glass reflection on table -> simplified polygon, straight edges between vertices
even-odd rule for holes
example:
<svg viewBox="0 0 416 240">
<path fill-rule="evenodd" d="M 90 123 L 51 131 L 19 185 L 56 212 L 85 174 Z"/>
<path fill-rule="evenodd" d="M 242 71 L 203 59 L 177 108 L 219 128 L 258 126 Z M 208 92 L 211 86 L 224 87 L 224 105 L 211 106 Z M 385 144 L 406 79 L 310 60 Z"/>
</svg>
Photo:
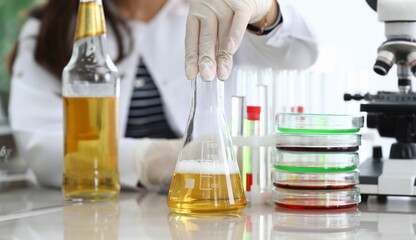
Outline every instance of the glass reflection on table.
<svg viewBox="0 0 416 240">
<path fill-rule="evenodd" d="M 336 210 L 306 210 L 282 208 L 277 207 L 273 215 L 273 222 L 272 239 L 317 239 L 321 240 L 326 239 L 355 239 L 357 236 L 357 232 L 360 222 L 360 212 L 357 208 L 353 208 Z"/>
<path fill-rule="evenodd" d="M 114 240 L 118 239 L 118 231 L 120 210 L 119 203 L 116 199 L 115 201 L 80 204 L 63 207 L 64 238 L 66 240 L 79 239 L 92 240 L 96 239 L 105 240 Z"/>
<path fill-rule="evenodd" d="M 173 240 L 190 240 L 196 239 L 201 240 L 208 239 L 206 240 L 217 239 L 244 239 L 245 230 L 246 228 L 247 216 L 243 214 L 214 215 L 186 215 L 174 213 L 168 214 L 170 232 Z"/>
</svg>

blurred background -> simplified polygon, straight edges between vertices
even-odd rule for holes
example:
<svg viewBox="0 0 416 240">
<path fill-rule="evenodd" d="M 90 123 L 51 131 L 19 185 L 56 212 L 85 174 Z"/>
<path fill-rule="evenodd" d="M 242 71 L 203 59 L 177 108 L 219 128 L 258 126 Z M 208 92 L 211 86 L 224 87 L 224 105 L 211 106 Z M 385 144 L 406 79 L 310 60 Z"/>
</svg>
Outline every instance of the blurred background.
<svg viewBox="0 0 416 240">
<path fill-rule="evenodd" d="M 377 15 L 367 4 L 365 0 L 340 0 L 336 1 L 330 0 L 285 0 L 295 6 L 302 14 L 314 31 L 319 41 L 320 55 L 318 61 L 309 71 L 325 73 L 324 89 L 325 93 L 319 94 L 322 99 L 321 103 L 326 105 L 317 112 L 334 113 L 359 113 L 359 103 L 345 103 L 342 98 L 344 93 L 370 92 L 374 93 L 379 90 L 397 91 L 396 69 L 392 69 L 386 77 L 377 76 L 372 70 L 377 54 L 377 48 L 385 40 L 383 23 L 378 22 Z M 5 0 L 0 0 L 0 57 L 1 61 L 0 68 L 0 149 L 5 146 L 12 151 L 12 158 L 19 159 L 7 122 L 7 108 L 10 82 L 10 78 L 5 67 L 6 56 L 15 43 L 21 27 L 27 17 L 27 9 L 35 4 L 39 4 L 43 0 L 19 0 L 15 1 Z M 16 172 L 21 171 L 15 169 L 24 169 L 24 165 L 15 159 L 16 167 L 12 167 Z M 0 158 L 0 181 L 2 167 L 5 163 Z M 377 133 L 373 132 L 373 136 L 377 137 Z M 12 165 L 8 162 L 9 170 Z"/>
<path fill-rule="evenodd" d="M 20 0 L 16 1 L 0 0 L 0 74 L 0 187 L 9 183 L 21 180 L 23 181 L 26 177 L 25 175 L 27 166 L 23 159 L 19 157 L 13 137 L 7 121 L 7 108 L 9 95 L 10 81 L 10 77 L 6 68 L 7 55 L 13 47 L 18 36 L 21 27 L 27 18 L 27 10 L 34 4 L 42 2 L 38 0 Z"/>
<path fill-rule="evenodd" d="M 361 92 L 383 90 L 397 90 L 395 70 L 391 70 L 388 76 L 381 77 L 372 72 L 372 67 L 375 61 L 377 48 L 385 39 L 383 24 L 377 21 L 377 15 L 367 4 L 365 0 L 341 0 L 337 1 L 329 0 L 286 0 L 296 7 L 315 31 L 320 43 L 320 57 L 312 70 L 317 71 L 349 74 L 354 73 L 361 78 L 359 82 L 346 79 L 331 79 L 335 82 L 343 81 L 347 84 L 345 91 L 351 91 L 360 90 Z M 8 53 L 16 40 L 20 29 L 27 16 L 27 9 L 34 4 L 42 3 L 42 0 L 22 0 L 14 1 L 0 0 L 0 58 L 2 62 L 0 66 L 0 119 L 4 121 L 4 115 L 7 115 L 7 105 L 9 85 L 9 79 L 4 62 Z"/>
<path fill-rule="evenodd" d="M 20 28 L 24 22 L 27 17 L 27 9 L 34 4 L 41 2 L 40 0 L 20 0 L 16 1 L 0 0 L 0 31 L 1 35 L 0 40 L 0 57 L 1 61 L 0 68 L 0 101 L 1 105 L 0 110 L 0 122 L 5 122 L 6 120 L 4 116 L 7 114 L 7 110 L 8 98 L 10 83 L 10 78 L 8 74 L 4 63 L 6 62 L 7 55 L 12 48 L 16 40 L 19 33 Z"/>
</svg>

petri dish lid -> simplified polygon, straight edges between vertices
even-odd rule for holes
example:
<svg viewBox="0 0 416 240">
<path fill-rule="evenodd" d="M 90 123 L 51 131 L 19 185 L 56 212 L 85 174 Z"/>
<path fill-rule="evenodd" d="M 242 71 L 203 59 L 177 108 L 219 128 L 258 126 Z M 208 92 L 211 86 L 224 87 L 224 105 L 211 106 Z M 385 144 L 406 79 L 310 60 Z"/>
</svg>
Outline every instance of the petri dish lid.
<svg viewBox="0 0 416 240">
<path fill-rule="evenodd" d="M 272 193 L 272 198 L 275 203 L 279 206 L 283 206 L 289 208 L 317 209 L 332 209 L 347 208 L 356 206 L 360 201 L 360 193 L 359 188 L 354 188 L 338 190 L 296 190 L 281 188 L 275 188 Z"/>
<path fill-rule="evenodd" d="M 358 170 L 342 172 L 323 173 L 313 172 L 298 172 L 284 171 L 276 169 L 272 171 L 272 178 L 273 184 L 277 187 L 294 189 L 315 190 L 322 189 L 320 190 L 341 189 L 350 188 L 354 186 L 359 183 L 359 172 Z"/>
<path fill-rule="evenodd" d="M 336 229 L 332 230 L 328 229 L 321 229 L 323 230 L 317 228 L 313 229 L 301 229 L 303 230 L 297 229 L 286 229 L 275 225 L 271 234 L 271 239 L 297 239 L 320 240 L 346 240 L 357 239 L 357 229 L 351 230 L 340 230 Z"/>
<path fill-rule="evenodd" d="M 325 152 L 303 152 L 285 151 L 275 150 L 273 158 L 274 158 L 274 165 L 276 169 L 291 171 L 316 172 L 333 172 L 348 171 L 356 169 L 359 163 L 359 154 L 356 152 L 327 153 Z"/>
<path fill-rule="evenodd" d="M 290 232 L 308 234 L 305 238 L 307 240 L 311 233 L 319 233 L 322 235 L 315 239 L 323 239 L 322 232 L 327 234 L 332 233 L 354 231 L 359 227 L 360 221 L 360 212 L 357 207 L 349 209 L 325 210 L 320 211 L 312 210 L 306 210 L 300 211 L 296 209 L 292 209 L 277 207 L 275 212 L 273 214 L 273 223 L 275 231 L 284 232 Z M 344 239 L 342 238 L 324 238 L 327 239 Z M 355 239 L 353 238 L 345 238 L 348 239 Z"/>
<path fill-rule="evenodd" d="M 276 147 L 285 147 L 308 148 L 339 148 L 358 147 L 361 143 L 361 134 L 317 134 L 295 133 L 276 133 L 275 136 Z"/>
<path fill-rule="evenodd" d="M 364 117 L 357 115 L 343 115 L 321 114 L 312 114 L 290 113 L 280 113 L 276 115 L 276 121 L 277 129 L 282 132 L 286 132 L 313 133 L 354 133 L 359 131 L 364 125 Z"/>
</svg>

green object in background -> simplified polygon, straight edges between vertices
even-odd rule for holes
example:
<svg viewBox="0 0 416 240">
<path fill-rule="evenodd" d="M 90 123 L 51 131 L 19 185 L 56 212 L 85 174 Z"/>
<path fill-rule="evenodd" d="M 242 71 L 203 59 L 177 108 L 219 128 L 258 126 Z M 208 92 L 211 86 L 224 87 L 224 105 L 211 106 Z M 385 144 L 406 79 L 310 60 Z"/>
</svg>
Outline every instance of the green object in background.
<svg viewBox="0 0 416 240">
<path fill-rule="evenodd" d="M 338 172 L 351 171 L 356 169 L 356 166 L 351 166 L 340 168 L 324 168 L 306 167 L 297 167 L 285 166 L 275 165 L 275 168 L 280 170 L 296 172 L 322 172 L 326 173 L 333 172 Z"/>
<path fill-rule="evenodd" d="M 16 41 L 21 27 L 27 17 L 26 11 L 25 10 L 30 8 L 33 4 L 42 1 L 36 0 L 5 0 L 0 2 L 0 30 L 1 34 L 0 41 L 0 57 L 1 61 L 0 68 L 0 102 L 3 104 L 0 107 L 0 111 L 3 109 L 7 114 L 7 108 L 10 84 L 10 77 L 6 69 L 5 61 L 8 54 L 10 52 Z M 3 114 L 0 112 L 0 116 Z"/>
<path fill-rule="evenodd" d="M 278 128 L 278 130 L 282 132 L 295 133 L 335 133 L 355 133 L 360 131 L 360 128 L 352 129 L 292 129 L 282 128 Z"/>
</svg>

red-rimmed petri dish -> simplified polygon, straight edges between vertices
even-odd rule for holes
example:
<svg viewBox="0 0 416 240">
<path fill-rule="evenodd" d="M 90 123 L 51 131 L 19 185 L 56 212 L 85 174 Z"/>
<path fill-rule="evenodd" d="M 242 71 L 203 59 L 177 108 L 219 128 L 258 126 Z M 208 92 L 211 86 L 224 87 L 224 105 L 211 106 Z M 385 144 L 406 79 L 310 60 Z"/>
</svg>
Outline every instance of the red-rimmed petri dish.
<svg viewBox="0 0 416 240">
<path fill-rule="evenodd" d="M 278 133 L 275 135 L 276 149 L 283 151 L 310 152 L 353 152 L 357 151 L 361 143 L 361 134 L 323 134 L 289 133 Z"/>
<path fill-rule="evenodd" d="M 319 209 L 324 210 L 348 208 L 355 207 L 360 201 L 360 193 L 358 188 L 355 187 L 353 188 L 338 190 L 302 190 L 294 189 L 276 188 L 273 190 L 272 197 L 273 200 L 277 206 L 282 207 L 293 209 Z"/>
<path fill-rule="evenodd" d="M 285 171 L 274 169 L 272 172 L 272 181 L 274 185 L 279 188 L 289 189 L 310 190 L 326 190 L 349 189 L 355 187 L 355 185 L 359 183 L 359 174 L 358 170 L 349 171 L 343 172 L 299 172 Z"/>
</svg>

